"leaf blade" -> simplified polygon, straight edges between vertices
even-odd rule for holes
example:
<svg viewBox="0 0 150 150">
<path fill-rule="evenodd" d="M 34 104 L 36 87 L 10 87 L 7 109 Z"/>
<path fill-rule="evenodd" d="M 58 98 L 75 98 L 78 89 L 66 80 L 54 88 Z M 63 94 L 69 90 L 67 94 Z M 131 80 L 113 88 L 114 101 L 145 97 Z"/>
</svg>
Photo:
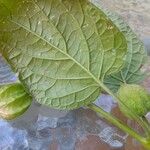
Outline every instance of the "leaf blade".
<svg viewBox="0 0 150 150">
<path fill-rule="evenodd" d="M 26 92 L 23 86 L 19 83 L 14 83 L 12 84 L 4 85 L 0 87 L 0 117 L 1 117 L 8 120 L 13 119 L 23 114 L 28 108 L 31 105 L 32 99 Z"/>
<path fill-rule="evenodd" d="M 105 82 L 108 87 L 112 90 L 116 92 L 120 86 L 120 85 L 124 83 L 131 84 L 136 84 L 142 82 L 144 78 L 144 74 L 141 71 L 141 67 L 144 63 L 146 59 L 146 51 L 142 42 L 141 41 L 128 25 L 125 22 L 120 16 L 107 10 L 105 10 L 106 13 L 116 25 L 120 30 L 124 34 L 128 44 L 127 48 L 128 48 L 126 57 L 125 64 L 124 68 L 119 72 L 115 74 L 109 75 L 111 76 L 106 77 Z"/>
<path fill-rule="evenodd" d="M 84 104 L 85 105 L 95 100 L 98 96 L 101 90 L 101 86 L 100 85 L 105 75 L 118 71 L 122 65 L 123 61 L 122 59 L 126 52 L 126 42 L 123 36 L 107 17 L 94 6 L 86 0 L 80 1 L 67 0 L 65 1 L 39 0 L 36 2 L 31 0 L 29 1 L 24 1 L 14 0 L 14 4 L 12 8 L 10 17 L 4 18 L 5 23 L 0 23 L 0 39 L 3 50 L 3 55 L 16 71 L 14 72 L 19 72 L 19 76 L 21 81 L 28 89 L 32 96 L 41 103 L 57 108 L 66 109 L 73 109 L 79 107 Z M 108 46 L 108 41 L 104 40 L 109 36 L 114 42 Z M 93 30 L 92 26 L 94 23 L 95 15 L 97 15 L 96 20 L 98 21 L 97 26 L 94 25 L 95 29 Z M 80 21 L 75 15 L 77 11 L 83 18 Z M 102 29 L 97 29 L 100 22 L 105 23 Z M 106 59 L 112 59 L 109 64 Z M 102 46 L 104 43 L 106 47 Z M 102 41 L 100 40 L 104 37 Z M 111 25 L 112 29 L 109 26 Z"/>
</svg>

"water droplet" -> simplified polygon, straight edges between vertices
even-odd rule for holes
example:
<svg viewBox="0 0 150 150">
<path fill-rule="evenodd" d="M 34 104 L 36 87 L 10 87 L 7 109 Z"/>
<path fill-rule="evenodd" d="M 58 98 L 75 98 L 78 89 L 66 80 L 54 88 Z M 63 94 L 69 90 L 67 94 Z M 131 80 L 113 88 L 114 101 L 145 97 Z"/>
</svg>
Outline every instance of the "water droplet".
<svg viewBox="0 0 150 150">
<path fill-rule="evenodd" d="M 106 28 L 109 30 L 113 29 L 113 26 L 110 25 Z"/>
<path fill-rule="evenodd" d="M 82 27 L 85 28 L 89 26 L 89 24 L 86 24 Z"/>
<path fill-rule="evenodd" d="M 49 18 L 53 20 L 55 17 L 55 15 L 54 15 Z"/>
<path fill-rule="evenodd" d="M 116 55 L 116 49 L 112 49 L 112 55 Z"/>
<path fill-rule="evenodd" d="M 15 75 L 17 78 L 19 76 L 19 72 L 18 71 Z"/>
<path fill-rule="evenodd" d="M 41 24 L 41 21 L 38 21 L 38 25 Z"/>
</svg>

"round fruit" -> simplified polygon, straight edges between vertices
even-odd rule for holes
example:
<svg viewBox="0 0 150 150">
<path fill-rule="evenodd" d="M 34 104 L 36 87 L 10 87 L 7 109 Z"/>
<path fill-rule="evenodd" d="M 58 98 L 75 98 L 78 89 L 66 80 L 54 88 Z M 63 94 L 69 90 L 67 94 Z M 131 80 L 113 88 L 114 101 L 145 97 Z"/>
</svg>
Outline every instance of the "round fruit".
<svg viewBox="0 0 150 150">
<path fill-rule="evenodd" d="M 31 104 L 32 100 L 32 98 L 27 94 L 22 85 L 18 83 L 14 83 L 14 84 L 5 85 L 0 87 L 0 117 L 4 119 L 9 119 L 7 120 L 13 119 L 19 116 L 24 113 Z"/>
<path fill-rule="evenodd" d="M 131 113 L 128 112 L 131 112 L 127 109 L 129 109 L 133 112 L 140 117 L 145 116 L 150 110 L 150 96 L 148 92 L 142 87 L 138 85 L 132 84 L 126 84 L 122 85 L 118 91 L 118 97 L 120 100 L 119 105 L 122 112 L 127 116 L 131 118 L 133 118 Z M 126 105 L 123 105 L 124 104 Z M 127 108 L 126 107 L 127 105 Z"/>
</svg>

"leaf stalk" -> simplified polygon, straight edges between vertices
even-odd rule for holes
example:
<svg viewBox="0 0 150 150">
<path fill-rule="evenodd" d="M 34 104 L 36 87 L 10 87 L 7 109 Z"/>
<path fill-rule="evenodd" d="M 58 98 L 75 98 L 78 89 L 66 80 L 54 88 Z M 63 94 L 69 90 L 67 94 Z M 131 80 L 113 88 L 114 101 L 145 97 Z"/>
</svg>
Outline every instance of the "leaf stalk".
<svg viewBox="0 0 150 150">
<path fill-rule="evenodd" d="M 127 133 L 138 141 L 148 150 L 150 149 L 150 139 L 143 137 L 140 135 L 135 131 L 123 123 L 115 117 L 111 115 L 112 114 L 106 112 L 101 108 L 97 106 L 94 104 L 89 104 L 87 107 L 94 111 L 102 117 L 104 118 L 111 123 L 123 131 Z"/>
</svg>

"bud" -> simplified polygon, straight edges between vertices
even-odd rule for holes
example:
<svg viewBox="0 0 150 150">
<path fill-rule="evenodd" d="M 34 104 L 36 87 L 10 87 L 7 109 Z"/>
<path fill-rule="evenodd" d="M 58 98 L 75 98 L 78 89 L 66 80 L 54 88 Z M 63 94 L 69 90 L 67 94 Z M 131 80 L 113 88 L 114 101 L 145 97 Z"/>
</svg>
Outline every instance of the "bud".
<svg viewBox="0 0 150 150">
<path fill-rule="evenodd" d="M 120 109 L 124 114 L 130 118 L 133 118 L 131 113 L 128 112 L 131 112 L 127 109 L 129 109 L 133 112 L 140 117 L 145 116 L 150 110 L 150 96 L 148 92 L 142 87 L 138 85 L 132 84 L 125 84 L 123 85 L 122 85 L 118 91 L 118 97 L 120 100 L 119 104 L 120 108 Z M 128 107 L 129 108 L 127 108 L 123 105 L 124 104 Z M 121 101 L 122 103 L 123 101 L 123 104 L 122 105 Z"/>
<path fill-rule="evenodd" d="M 19 83 L 15 83 L 13 84 L 5 85 L 0 87 L 0 118 L 11 120 L 9 119 L 13 119 L 19 116 L 24 113 L 31 104 L 32 99 L 31 98 L 28 93 L 26 93 L 25 89 L 24 91 L 24 87 L 20 84 Z"/>
</svg>

